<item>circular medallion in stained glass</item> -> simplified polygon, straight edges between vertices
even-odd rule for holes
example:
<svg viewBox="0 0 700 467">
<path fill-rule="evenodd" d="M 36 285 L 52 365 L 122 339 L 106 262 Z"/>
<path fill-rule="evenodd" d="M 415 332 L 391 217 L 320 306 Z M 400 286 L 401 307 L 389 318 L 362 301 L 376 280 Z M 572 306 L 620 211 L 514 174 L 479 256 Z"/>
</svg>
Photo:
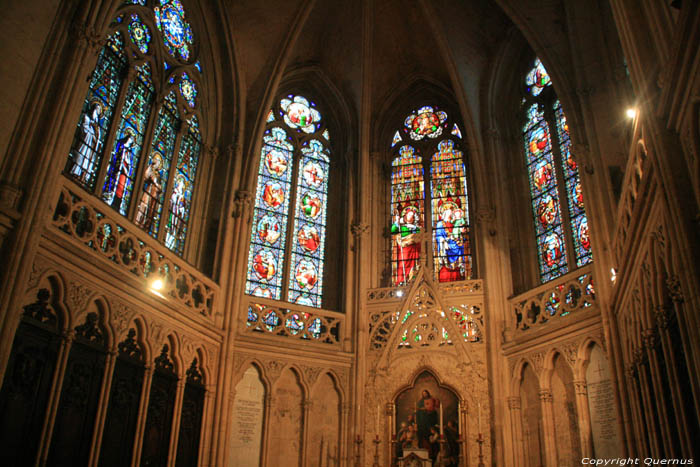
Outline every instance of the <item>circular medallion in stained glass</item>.
<svg viewBox="0 0 700 467">
<path fill-rule="evenodd" d="M 420 140 L 425 137 L 434 138 L 438 137 L 442 132 L 442 125 L 447 118 L 447 114 L 443 111 L 436 112 L 434 108 L 429 106 L 425 106 L 407 117 L 404 123 L 408 131 L 411 138 L 415 140 Z"/>
<path fill-rule="evenodd" d="M 272 252 L 268 250 L 258 250 L 253 259 L 253 269 L 256 275 L 259 279 L 268 280 L 272 279 L 276 273 L 276 261 Z"/>
<path fill-rule="evenodd" d="M 319 163 L 314 161 L 310 161 L 305 164 L 302 171 L 304 179 L 307 185 L 313 188 L 319 188 L 323 183 L 325 179 L 325 172 Z"/>
<path fill-rule="evenodd" d="M 321 211 L 321 207 L 322 203 L 320 198 L 317 194 L 310 192 L 306 192 L 301 199 L 301 209 L 302 213 L 305 217 L 315 219 L 319 215 Z"/>
<path fill-rule="evenodd" d="M 307 224 L 302 225 L 297 234 L 297 238 L 299 246 L 305 251 L 309 253 L 313 253 L 317 251 L 320 245 L 320 237 L 317 229 L 314 225 Z"/>
<path fill-rule="evenodd" d="M 312 290 L 315 286 L 317 282 L 317 271 L 316 267 L 312 261 L 306 259 L 302 259 L 297 264 L 295 271 L 295 278 L 297 283 L 302 290 Z"/>
<path fill-rule="evenodd" d="M 546 267 L 551 267 L 559 263 L 562 258 L 562 241 L 560 236 L 556 233 L 552 232 L 545 237 L 541 245 L 543 262 L 548 266 Z"/>
<path fill-rule="evenodd" d="M 296 298 L 295 303 L 301 305 L 313 307 L 315 304 L 311 297 L 307 294 L 301 294 Z M 311 322 L 314 322 L 315 320 L 319 320 L 321 319 L 317 318 L 316 319 Z"/>
<path fill-rule="evenodd" d="M 537 213 L 538 219 L 542 227 L 546 229 L 549 226 L 553 224 L 556 219 L 557 215 L 557 207 L 554 198 L 550 195 L 546 195 L 541 198 L 539 204 L 538 202 Z"/>
<path fill-rule="evenodd" d="M 269 174 L 280 177 L 286 172 L 289 165 L 289 156 L 284 152 L 279 149 L 269 145 L 266 145 L 263 150 L 268 150 L 264 158 L 266 168 Z"/>
<path fill-rule="evenodd" d="M 301 96 L 290 96 L 280 101 L 280 106 L 283 112 L 283 118 L 286 124 L 291 127 L 310 134 L 316 131 L 316 126 L 321 120 L 321 115 L 312 105 L 307 99 Z"/>
<path fill-rule="evenodd" d="M 538 157 L 542 151 L 543 151 L 547 148 L 548 140 L 548 132 L 543 126 L 539 126 L 531 132 L 528 144 L 529 151 L 531 157 Z"/>
<path fill-rule="evenodd" d="M 190 25 L 185 19 L 185 12 L 180 0 L 172 0 L 168 1 L 161 0 L 161 6 L 154 8 L 157 28 L 162 32 L 165 44 L 173 56 L 179 55 L 182 59 L 187 60 L 191 57 L 189 47 L 193 42 L 193 37 Z"/>
<path fill-rule="evenodd" d="M 537 190 L 541 191 L 551 183 L 553 179 L 552 165 L 544 159 L 537 164 L 532 176 Z"/>
<path fill-rule="evenodd" d="M 259 220 L 257 227 L 257 233 L 258 237 L 262 242 L 273 245 L 278 241 L 281 234 L 281 229 L 280 224 L 277 218 L 271 215 L 265 215 Z"/>
<path fill-rule="evenodd" d="M 147 26 L 143 23 L 138 15 L 132 14 L 128 28 L 129 34 L 131 39 L 141 52 L 144 54 L 148 53 L 151 36 L 150 31 Z"/>
<path fill-rule="evenodd" d="M 280 323 L 280 319 L 278 315 L 272 310 L 268 310 L 266 314 L 263 317 L 263 321 L 267 330 L 272 332 L 278 327 Z"/>
<path fill-rule="evenodd" d="M 281 184 L 276 182 L 267 182 L 264 186 L 263 190 L 262 199 L 269 207 L 276 208 L 284 204 L 286 195 L 285 191 Z"/>
<path fill-rule="evenodd" d="M 187 73 L 183 73 L 180 81 L 179 86 L 180 92 L 183 98 L 190 108 L 194 108 L 196 104 L 197 89 L 195 84 L 188 75 Z"/>
</svg>

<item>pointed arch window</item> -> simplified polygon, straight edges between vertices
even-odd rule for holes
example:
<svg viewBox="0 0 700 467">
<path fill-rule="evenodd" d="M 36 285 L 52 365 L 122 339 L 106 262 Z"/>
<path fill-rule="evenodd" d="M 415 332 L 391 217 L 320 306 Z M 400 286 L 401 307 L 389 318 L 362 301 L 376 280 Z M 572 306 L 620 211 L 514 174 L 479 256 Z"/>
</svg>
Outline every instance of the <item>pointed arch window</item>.
<svg viewBox="0 0 700 467">
<path fill-rule="evenodd" d="M 178 0 L 128 0 L 120 7 L 104 47 L 100 51 L 63 173 L 86 191 L 92 193 L 178 255 L 183 255 L 188 229 L 188 222 L 202 145 L 200 122 L 201 118 L 201 66 L 196 55 L 195 38 L 182 3 Z"/>
<path fill-rule="evenodd" d="M 434 279 L 441 282 L 448 282 L 470 279 L 472 275 L 472 262 L 470 244 L 470 228 L 466 172 L 461 145 L 461 132 L 457 123 L 450 118 L 447 113 L 434 106 L 424 106 L 413 112 L 405 119 L 403 127 L 394 134 L 392 141 L 393 152 L 391 186 L 391 247 L 392 285 L 405 285 L 414 278 L 420 266 L 420 254 L 428 255 Z M 426 252 L 421 252 L 421 236 L 422 232 L 432 239 L 432 248 Z M 431 219 L 426 226 L 425 219 Z"/>
<path fill-rule="evenodd" d="M 523 130 L 523 139 L 535 232 L 540 280 L 544 283 L 592 261 L 592 253 L 578 167 L 571 150 L 568 124 L 560 102 L 556 96 L 550 77 L 540 60 L 536 59 L 525 79 L 525 96 L 522 102 L 526 120 Z"/>
<path fill-rule="evenodd" d="M 328 178 L 330 166 L 329 133 L 315 103 L 303 96 L 290 95 L 279 100 L 275 109 L 268 113 L 260 158 L 248 263 L 246 293 L 257 296 L 276 299 L 313 307 L 322 307 Z"/>
</svg>

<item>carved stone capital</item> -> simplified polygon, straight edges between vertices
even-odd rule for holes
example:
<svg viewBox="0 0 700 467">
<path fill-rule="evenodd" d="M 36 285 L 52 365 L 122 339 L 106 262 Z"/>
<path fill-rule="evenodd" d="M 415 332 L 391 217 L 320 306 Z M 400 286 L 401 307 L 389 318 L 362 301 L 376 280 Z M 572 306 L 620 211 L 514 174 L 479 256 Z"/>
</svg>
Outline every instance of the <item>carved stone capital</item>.
<svg viewBox="0 0 700 467">
<path fill-rule="evenodd" d="M 684 297 L 682 292 L 679 278 L 675 274 L 666 279 L 666 287 L 669 295 L 671 299 L 676 303 L 684 303 Z"/>
<path fill-rule="evenodd" d="M 587 384 L 585 380 L 574 380 L 575 393 L 581 395 L 586 395 L 587 393 Z"/>
<path fill-rule="evenodd" d="M 546 389 L 544 390 L 540 390 L 539 392 L 539 396 L 540 400 L 544 403 L 552 403 L 553 399 L 553 396 L 551 391 Z"/>
<path fill-rule="evenodd" d="M 106 40 L 100 37 L 100 35 L 96 33 L 94 27 L 83 24 L 75 24 L 71 26 L 70 32 L 79 46 L 85 48 L 88 52 L 93 53 L 100 49 L 105 44 Z"/>
<path fill-rule="evenodd" d="M 667 307 L 659 306 L 654 313 L 655 320 L 659 329 L 663 330 L 667 329 L 671 321 L 670 311 Z"/>
<path fill-rule="evenodd" d="M 521 408 L 521 398 L 518 396 L 512 396 L 507 398 L 508 408 L 511 410 L 520 410 Z"/>
<path fill-rule="evenodd" d="M 250 192 L 246 190 L 238 190 L 235 194 L 233 216 L 235 218 L 239 218 L 249 209 L 252 204 L 252 197 Z"/>
<path fill-rule="evenodd" d="M 652 350 L 657 346 L 658 342 L 658 334 L 655 329 L 647 329 L 642 332 L 642 337 L 643 343 L 645 348 Z"/>
<path fill-rule="evenodd" d="M 370 226 L 366 223 L 362 222 L 354 222 L 351 226 L 351 232 L 354 237 L 357 238 L 361 237 L 367 234 L 368 234 Z"/>
<path fill-rule="evenodd" d="M 20 188 L 12 184 L 4 182 L 0 184 L 0 208 L 8 209 L 12 211 L 16 211 L 19 205 L 23 192 Z"/>
<path fill-rule="evenodd" d="M 480 207 L 476 213 L 476 217 L 479 222 L 493 222 L 495 219 L 495 208 L 489 206 L 485 207 Z"/>
<path fill-rule="evenodd" d="M 216 160 L 218 158 L 220 151 L 218 147 L 213 145 L 205 145 L 205 151 L 212 160 Z"/>
</svg>

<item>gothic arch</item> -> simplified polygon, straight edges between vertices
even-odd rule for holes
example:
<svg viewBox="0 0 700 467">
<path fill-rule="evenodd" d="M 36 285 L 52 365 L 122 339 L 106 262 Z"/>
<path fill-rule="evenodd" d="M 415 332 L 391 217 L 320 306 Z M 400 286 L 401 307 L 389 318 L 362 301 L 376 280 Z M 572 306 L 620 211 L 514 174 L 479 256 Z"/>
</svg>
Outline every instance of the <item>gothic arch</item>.
<svg viewBox="0 0 700 467">
<path fill-rule="evenodd" d="M 134 328 L 136 332 L 136 340 L 143 353 L 143 362 L 152 362 L 156 355 L 154 355 L 154 349 L 151 342 L 148 338 L 148 327 L 146 318 L 139 314 L 132 318 L 129 324 L 117 338 L 117 342 L 121 342 L 127 334 L 129 329 Z"/>
<path fill-rule="evenodd" d="M 46 270 L 37 281 L 37 286 L 30 289 L 25 293 L 25 298 L 23 302 L 23 306 L 36 302 L 40 289 L 47 289 L 50 293 L 49 303 L 51 304 L 53 310 L 56 312 L 60 327 L 60 331 L 65 331 L 74 327 L 74 317 L 72 311 L 66 301 L 66 285 L 65 280 L 58 271 L 52 270 Z"/>
</svg>

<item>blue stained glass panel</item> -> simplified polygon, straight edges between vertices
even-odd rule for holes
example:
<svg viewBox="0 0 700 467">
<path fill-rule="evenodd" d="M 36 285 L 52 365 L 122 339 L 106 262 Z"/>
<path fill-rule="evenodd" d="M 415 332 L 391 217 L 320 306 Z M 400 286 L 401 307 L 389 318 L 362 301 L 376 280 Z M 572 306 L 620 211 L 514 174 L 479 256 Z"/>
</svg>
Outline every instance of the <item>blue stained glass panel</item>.
<svg viewBox="0 0 700 467">
<path fill-rule="evenodd" d="M 105 141 L 113 119 L 114 109 L 123 82 L 122 77 L 127 64 L 123 48 L 123 40 L 121 34 L 117 32 L 108 38 L 107 44 L 102 49 L 91 77 L 89 89 L 85 100 L 65 170 L 71 175 L 76 182 L 90 190 L 94 188 L 98 168 L 103 157 Z"/>
<path fill-rule="evenodd" d="M 186 19 L 184 8 L 179 0 L 159 0 L 160 5 L 154 8 L 156 25 L 163 35 L 163 41 L 170 54 L 183 60 L 188 61 L 191 55 L 191 50 L 194 41 L 191 27 L 189 23 Z"/>
<path fill-rule="evenodd" d="M 183 72 L 180 81 L 179 86 L 180 92 L 183 98 L 187 104 L 190 108 L 194 108 L 196 104 L 196 99 L 198 91 L 195 84 L 186 72 Z"/>
<path fill-rule="evenodd" d="M 148 53 L 151 37 L 150 30 L 142 21 L 138 15 L 132 13 L 128 28 L 129 34 L 131 39 L 137 46 L 140 51 L 144 54 Z"/>
<path fill-rule="evenodd" d="M 251 246 L 249 251 L 246 293 L 258 296 L 281 299 L 282 275 L 287 227 L 287 216 L 293 168 L 293 146 L 289 141 L 286 132 L 281 128 L 276 127 L 269 130 L 264 137 L 261 152 L 252 231 L 251 236 Z"/>
<path fill-rule="evenodd" d="M 152 83 L 150 67 L 147 63 L 141 66 L 136 66 L 138 76 L 130 83 L 122 110 L 121 121 L 107 171 L 103 187 L 102 199 L 120 213 L 126 216 L 133 189 L 133 183 L 138 165 L 155 91 Z"/>
<path fill-rule="evenodd" d="M 530 188 L 532 209 L 534 219 L 540 277 L 543 282 L 553 279 L 567 272 L 567 260 L 565 243 L 561 223 L 561 208 L 556 183 L 556 168 L 553 160 L 549 129 L 543 113 L 536 103 L 527 110 L 528 121 L 524 128 L 524 143 Z"/>
<path fill-rule="evenodd" d="M 290 275 L 289 290 L 296 303 L 317 307 L 321 306 L 323 279 L 324 253 L 329 161 L 328 152 L 321 142 L 314 139 L 300 149 L 302 154 L 297 182 L 297 201 L 295 209 L 294 230 L 294 241 L 291 260 L 292 268 Z"/>
<path fill-rule="evenodd" d="M 179 255 L 183 255 L 188 229 L 189 218 L 192 201 L 194 185 L 196 177 L 202 144 L 199 131 L 199 124 L 196 117 L 192 117 L 188 122 L 189 127 L 182 140 L 177 159 L 172 192 L 168 205 L 167 220 L 165 230 L 165 246 Z"/>
</svg>

